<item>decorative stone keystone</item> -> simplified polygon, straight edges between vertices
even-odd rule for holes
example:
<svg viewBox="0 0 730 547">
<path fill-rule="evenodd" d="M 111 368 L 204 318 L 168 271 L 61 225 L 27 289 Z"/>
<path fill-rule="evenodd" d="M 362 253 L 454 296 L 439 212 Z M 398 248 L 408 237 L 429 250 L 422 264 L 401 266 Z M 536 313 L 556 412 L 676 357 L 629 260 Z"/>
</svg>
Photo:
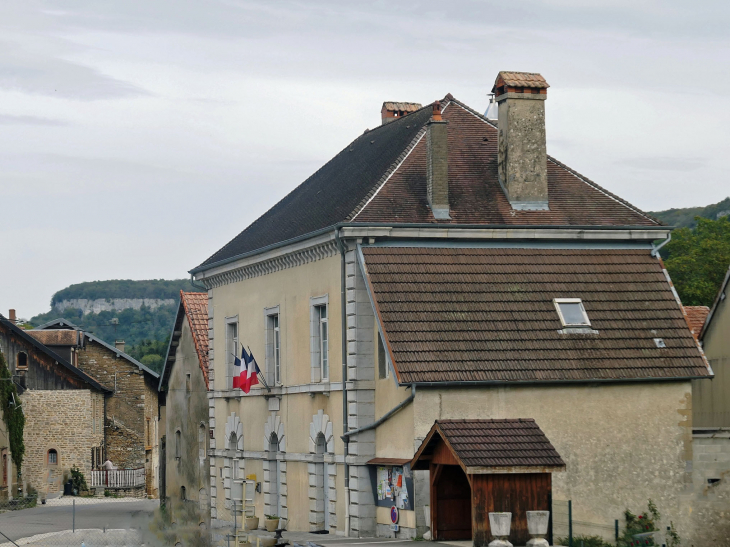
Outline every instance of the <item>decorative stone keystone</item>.
<svg viewBox="0 0 730 547">
<path fill-rule="evenodd" d="M 488 547 L 513 547 L 511 543 L 507 539 L 510 533 L 512 513 L 510 512 L 490 512 L 489 515 L 490 529 L 494 540 L 490 542 Z"/>
<path fill-rule="evenodd" d="M 547 535 L 550 511 L 526 511 L 527 518 L 528 530 L 531 538 L 527 543 L 527 547 L 548 547 L 548 543 L 545 537 Z"/>
</svg>

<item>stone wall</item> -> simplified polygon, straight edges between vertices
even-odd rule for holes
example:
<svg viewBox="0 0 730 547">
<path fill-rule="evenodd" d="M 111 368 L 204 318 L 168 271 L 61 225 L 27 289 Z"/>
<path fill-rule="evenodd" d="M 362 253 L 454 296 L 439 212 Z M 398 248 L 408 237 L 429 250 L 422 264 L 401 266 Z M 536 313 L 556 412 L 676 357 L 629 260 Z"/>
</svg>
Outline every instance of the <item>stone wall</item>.
<svg viewBox="0 0 730 547">
<path fill-rule="evenodd" d="M 91 450 L 103 445 L 104 436 L 100 421 L 99 409 L 103 409 L 104 396 L 100 393 L 89 390 L 28 390 L 21 397 L 26 419 L 24 432 L 25 454 L 23 466 L 23 477 L 31 485 L 38 490 L 39 494 L 47 493 L 51 494 L 61 492 L 64 479 L 69 477 L 71 467 L 76 466 L 83 472 L 90 486 Z M 58 465 L 49 465 L 47 460 L 48 450 L 55 449 L 58 454 Z M 98 409 L 95 417 L 92 409 Z"/>
<path fill-rule="evenodd" d="M 95 342 L 87 340 L 86 345 L 79 352 L 79 368 L 93 377 L 113 392 L 106 400 L 106 455 L 117 468 L 146 468 L 148 477 L 148 494 L 155 496 L 156 480 L 153 475 L 158 465 L 157 435 L 155 431 L 157 420 L 157 395 L 153 377 L 145 378 L 146 374 L 135 365 L 123 357 L 117 357 L 115 352 Z M 150 445 L 147 439 L 148 417 L 150 421 Z"/>
</svg>

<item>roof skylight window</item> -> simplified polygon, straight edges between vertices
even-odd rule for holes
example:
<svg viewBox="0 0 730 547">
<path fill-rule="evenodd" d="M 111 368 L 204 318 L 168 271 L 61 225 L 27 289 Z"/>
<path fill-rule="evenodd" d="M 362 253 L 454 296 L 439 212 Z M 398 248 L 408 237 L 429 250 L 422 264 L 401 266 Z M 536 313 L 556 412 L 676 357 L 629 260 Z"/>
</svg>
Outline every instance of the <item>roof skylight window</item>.
<svg viewBox="0 0 730 547">
<path fill-rule="evenodd" d="M 589 319 L 580 298 L 556 298 L 553 301 L 563 327 L 574 328 L 586 328 L 591 326 Z"/>
</svg>

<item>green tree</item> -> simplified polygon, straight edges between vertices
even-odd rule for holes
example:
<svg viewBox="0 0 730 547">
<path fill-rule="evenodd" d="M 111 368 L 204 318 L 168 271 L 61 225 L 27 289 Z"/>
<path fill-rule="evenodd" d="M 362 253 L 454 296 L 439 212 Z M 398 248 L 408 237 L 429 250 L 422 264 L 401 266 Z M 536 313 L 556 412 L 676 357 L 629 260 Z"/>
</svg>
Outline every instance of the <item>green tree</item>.
<svg viewBox="0 0 730 547">
<path fill-rule="evenodd" d="M 725 217 L 715 220 L 696 217 L 696 228 L 678 228 L 672 234 L 672 240 L 662 250 L 665 260 L 665 266 L 684 305 L 712 305 L 730 264 L 730 219 Z"/>
<path fill-rule="evenodd" d="M 8 433 L 12 460 L 20 474 L 24 456 L 25 449 L 23 439 L 23 434 L 25 422 L 25 417 L 20 405 L 20 401 L 16 386 L 12 381 L 13 380 L 2 352 L 0 352 L 0 406 L 2 407 L 3 417 Z"/>
</svg>

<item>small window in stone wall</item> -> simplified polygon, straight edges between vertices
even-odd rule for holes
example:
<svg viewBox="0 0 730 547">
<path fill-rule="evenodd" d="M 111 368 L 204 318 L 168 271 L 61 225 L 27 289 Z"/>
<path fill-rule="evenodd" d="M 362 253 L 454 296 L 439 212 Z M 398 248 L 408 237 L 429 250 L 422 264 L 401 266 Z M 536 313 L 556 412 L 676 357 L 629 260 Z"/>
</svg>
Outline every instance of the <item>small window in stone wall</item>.
<svg viewBox="0 0 730 547">
<path fill-rule="evenodd" d="M 189 374 L 186 374 L 186 389 L 187 393 L 190 393 L 192 391 L 191 380 L 191 374 L 187 373 Z"/>
<path fill-rule="evenodd" d="M 48 456 L 47 461 L 48 461 L 48 465 L 57 465 L 58 463 L 58 454 L 56 450 L 51 448 L 48 452 Z"/>
<path fill-rule="evenodd" d="M 179 459 L 180 457 L 181 459 L 181 433 L 178 429 L 175 433 L 175 457 Z"/>
</svg>

